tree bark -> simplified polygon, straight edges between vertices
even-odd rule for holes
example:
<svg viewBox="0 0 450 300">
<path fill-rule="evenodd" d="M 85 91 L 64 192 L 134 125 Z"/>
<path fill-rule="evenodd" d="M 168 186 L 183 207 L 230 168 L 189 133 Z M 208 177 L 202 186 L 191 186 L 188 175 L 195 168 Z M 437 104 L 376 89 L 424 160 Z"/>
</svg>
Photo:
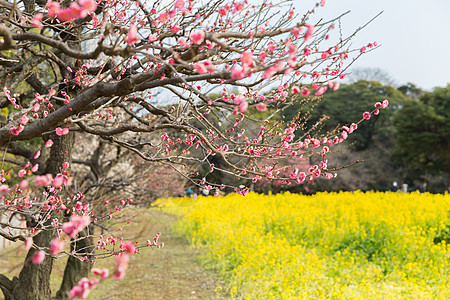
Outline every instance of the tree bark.
<svg viewBox="0 0 450 300">
<path fill-rule="evenodd" d="M 69 299 L 69 293 L 72 288 L 77 285 L 80 279 L 84 277 L 89 277 L 92 266 L 91 261 L 90 263 L 91 256 L 84 253 L 91 253 L 94 249 L 94 242 L 92 237 L 88 237 L 80 240 L 75 243 L 71 244 L 71 251 L 75 250 L 77 256 L 82 257 L 86 256 L 89 258 L 84 261 L 80 261 L 79 259 L 69 256 L 64 272 L 63 280 L 61 284 L 60 288 L 56 295 L 56 299 Z M 93 226 L 88 226 L 78 234 L 80 238 L 85 237 L 92 234 Z"/>
<path fill-rule="evenodd" d="M 44 260 L 41 264 L 36 264 L 32 263 L 32 259 L 37 250 L 32 248 L 29 251 L 25 260 L 24 265 L 19 275 L 18 280 L 14 287 L 12 294 L 12 299 L 17 300 L 45 300 L 51 298 L 50 281 L 50 276 L 53 265 L 53 258 L 47 254 Z M 56 235 L 56 231 L 50 230 L 52 231 L 42 231 L 33 238 L 34 243 L 43 247 L 48 247 L 51 241 Z"/>
<path fill-rule="evenodd" d="M 52 271 L 53 263 L 53 257 L 47 254 L 42 264 L 36 264 L 32 263 L 32 259 L 37 250 L 33 248 L 29 250 L 22 269 L 17 280 L 13 284 L 12 296 L 11 299 L 16 300 L 46 300 L 51 298 L 50 279 L 50 275 Z M 49 158 L 46 164 L 46 173 L 50 173 L 54 176 L 61 172 L 63 163 L 67 161 L 70 162 L 71 152 L 74 138 L 72 132 L 67 135 L 62 136 L 52 135 L 50 137 L 54 143 L 51 149 Z M 34 236 L 33 240 L 36 245 L 42 247 L 49 247 L 52 239 L 56 237 L 56 230 L 45 230 Z M 51 222 L 52 218 L 46 222 Z"/>
</svg>

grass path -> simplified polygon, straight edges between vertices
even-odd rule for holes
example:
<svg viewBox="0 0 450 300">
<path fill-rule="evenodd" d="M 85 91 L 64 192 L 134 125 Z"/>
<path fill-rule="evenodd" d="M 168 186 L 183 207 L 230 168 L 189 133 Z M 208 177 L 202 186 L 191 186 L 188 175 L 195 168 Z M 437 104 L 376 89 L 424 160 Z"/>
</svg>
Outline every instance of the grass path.
<svg viewBox="0 0 450 300">
<path fill-rule="evenodd" d="M 161 232 L 160 241 L 165 242 L 165 247 L 161 249 L 144 248 L 138 254 L 131 257 L 130 264 L 125 277 L 122 281 L 113 280 L 112 276 L 99 284 L 91 293 L 87 299 L 165 299 L 169 300 L 182 299 L 224 299 L 228 298 L 220 287 L 224 284 L 219 280 L 219 276 L 212 271 L 203 269 L 199 264 L 197 258 L 199 251 L 190 247 L 186 240 L 178 236 L 171 228 L 177 218 L 155 209 L 147 209 L 131 207 L 127 213 L 133 213 L 134 219 L 130 226 L 123 230 L 123 236 L 133 241 L 138 241 L 145 244 L 145 240 L 152 239 L 157 232 Z M 16 256 L 17 251 L 22 247 L 22 245 L 0 252 L 0 271 L 9 276 L 16 275 L 20 271 L 19 267 L 11 268 L 15 265 L 20 264 L 21 258 Z M 56 260 L 54 271 L 52 275 L 52 291 L 54 295 L 60 283 L 66 258 Z M 105 259 L 98 262 L 95 266 L 101 268 L 108 268 L 112 274 L 115 267 L 114 259 Z M 15 255 L 13 262 L 9 262 L 7 258 Z"/>
</svg>

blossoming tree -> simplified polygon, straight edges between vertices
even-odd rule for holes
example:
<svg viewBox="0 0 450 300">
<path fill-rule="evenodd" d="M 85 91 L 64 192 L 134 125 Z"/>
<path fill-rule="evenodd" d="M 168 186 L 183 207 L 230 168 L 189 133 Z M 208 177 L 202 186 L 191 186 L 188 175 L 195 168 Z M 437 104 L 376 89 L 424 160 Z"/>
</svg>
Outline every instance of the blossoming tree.
<svg viewBox="0 0 450 300">
<path fill-rule="evenodd" d="M 296 136 L 301 121 L 288 124 L 272 120 L 280 109 L 286 109 L 301 96 L 319 97 L 329 89 L 337 89 L 347 67 L 354 59 L 378 45 L 371 42 L 351 50 L 350 39 L 336 30 L 341 16 L 326 22 L 313 22 L 311 18 L 326 2 L 312 3 L 312 9 L 299 16 L 288 1 L 251 3 L 247 1 L 145 1 L 94 0 L 60 1 L 0 0 L 0 51 L 1 109 L 0 146 L 3 153 L 0 193 L 0 214 L 25 216 L 30 222 L 17 234 L 11 233 L 11 224 L 5 223 L 0 235 L 12 241 L 25 243 L 28 254 L 19 277 L 10 279 L 0 274 L 0 286 L 7 299 L 50 299 L 49 282 L 53 260 L 67 254 L 69 258 L 58 298 L 85 297 L 98 282 L 108 276 L 107 270 L 93 269 L 95 278 L 90 279 L 91 261 L 106 256 L 114 256 L 117 262 L 116 279 L 123 279 L 129 258 L 137 249 L 135 244 L 101 236 L 99 246 L 93 246 L 91 225 L 104 217 L 111 217 L 112 211 L 103 216 L 91 208 L 89 199 L 71 187 L 72 152 L 77 146 L 79 132 L 99 137 L 106 142 L 125 148 L 149 163 L 158 163 L 172 169 L 206 189 L 227 187 L 227 183 L 210 183 L 207 176 L 219 168 L 210 162 L 212 157 L 221 157 L 220 171 L 255 183 L 262 178 L 297 183 L 322 177 L 332 179 L 338 169 L 347 166 L 329 167 L 327 156 L 334 145 L 341 143 L 357 128 L 360 122 L 376 114 L 387 105 L 387 100 L 378 102 L 374 110 L 363 114 L 361 119 L 322 136 L 314 136 L 312 131 Z M 315 154 L 322 158 L 321 163 L 301 172 L 296 164 L 284 166 L 281 161 L 293 161 Z M 183 166 L 203 163 L 211 166 L 202 174 Z M 270 111 L 265 119 L 254 117 L 252 111 Z M 243 195 L 249 190 L 245 185 L 231 187 Z M 130 203 L 129 198 L 114 207 L 118 210 Z M 245 128 L 250 122 L 257 131 L 246 132 Z M 159 246 L 158 235 L 147 245 Z M 64 244 L 70 244 L 71 251 L 63 251 Z M 237 87 L 240 93 L 230 92 Z"/>
</svg>

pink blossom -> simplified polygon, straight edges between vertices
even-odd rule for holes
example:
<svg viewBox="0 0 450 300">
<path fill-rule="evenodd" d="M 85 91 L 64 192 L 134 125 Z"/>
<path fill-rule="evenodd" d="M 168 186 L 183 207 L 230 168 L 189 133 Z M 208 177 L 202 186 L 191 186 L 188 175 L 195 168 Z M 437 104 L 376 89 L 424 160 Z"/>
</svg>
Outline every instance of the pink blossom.
<svg viewBox="0 0 450 300">
<path fill-rule="evenodd" d="M 59 127 L 55 129 L 56 133 L 56 134 L 60 136 L 65 135 L 69 133 L 69 128 L 61 128 Z"/>
<path fill-rule="evenodd" d="M 360 53 L 364 53 L 366 51 L 366 47 L 364 46 L 360 49 Z"/>
<path fill-rule="evenodd" d="M 24 249 L 27 250 L 31 249 L 32 245 L 33 245 L 33 241 L 32 237 L 28 237 L 25 242 Z"/>
<path fill-rule="evenodd" d="M 305 88 L 302 89 L 302 95 L 307 96 L 311 93 L 310 92 L 309 89 L 305 87 Z"/>
<path fill-rule="evenodd" d="M 93 268 L 92 271 L 93 274 L 95 275 L 99 275 L 102 280 L 108 277 L 109 275 L 109 270 L 107 269 L 106 268 L 101 270 L 97 268 Z"/>
<path fill-rule="evenodd" d="M 19 186 L 21 190 L 26 190 L 24 189 L 28 188 L 29 184 L 27 180 L 22 180 L 19 184 Z"/>
<path fill-rule="evenodd" d="M 84 17 L 86 16 L 82 9 L 76 3 L 72 2 L 70 6 L 68 8 L 60 9 L 56 14 L 59 20 L 63 22 L 67 22 L 72 21 L 80 17 Z"/>
<path fill-rule="evenodd" d="M 325 93 L 327 89 L 327 87 L 325 86 L 323 86 L 319 88 L 315 93 L 315 95 L 321 95 Z"/>
<path fill-rule="evenodd" d="M 254 63 L 253 56 L 251 52 L 252 51 L 245 51 L 241 54 L 241 58 L 240 59 L 243 64 L 249 67 L 251 67 Z"/>
<path fill-rule="evenodd" d="M 9 186 L 5 184 L 1 184 L 3 185 L 0 185 L 0 193 L 7 193 L 9 190 Z"/>
<path fill-rule="evenodd" d="M 244 78 L 245 74 L 245 70 L 242 68 L 238 66 L 234 66 L 231 70 L 231 78 L 234 79 L 240 79 Z"/>
<path fill-rule="evenodd" d="M 176 25 L 172 26 L 171 31 L 174 33 L 176 33 L 180 31 L 180 25 L 178 24 L 174 24 Z"/>
<path fill-rule="evenodd" d="M 184 1 L 182 0 L 177 0 L 174 5 L 174 9 L 175 8 L 179 10 L 183 10 L 183 9 L 185 5 Z"/>
<path fill-rule="evenodd" d="M 313 25 L 306 24 L 305 26 L 307 27 L 307 31 L 304 36 L 304 40 L 306 41 L 310 39 L 314 32 L 315 28 L 315 26 Z"/>
<path fill-rule="evenodd" d="M 190 34 L 189 38 L 191 42 L 197 45 L 199 45 L 203 43 L 205 36 L 205 32 L 203 31 L 198 31 Z"/>
<path fill-rule="evenodd" d="M 88 216 L 84 216 L 74 215 L 70 217 L 70 221 L 63 224 L 62 228 L 64 232 L 68 234 L 70 238 L 74 238 L 77 234 L 90 224 L 91 220 L 92 219 Z"/>
<path fill-rule="evenodd" d="M 45 147 L 51 147 L 53 145 L 53 141 L 50 139 L 46 141 L 48 142 L 45 143 Z"/>
<path fill-rule="evenodd" d="M 33 157 L 34 159 L 38 159 L 39 157 L 40 155 L 41 157 L 41 150 L 40 152 L 39 150 L 35 152 Z"/>
<path fill-rule="evenodd" d="M 51 174 L 45 174 L 47 175 L 37 176 L 35 178 L 35 185 L 38 186 L 48 186 L 52 183 L 53 179 Z"/>
<path fill-rule="evenodd" d="M 228 12 L 230 10 L 224 7 L 221 8 L 220 7 L 218 11 L 221 17 L 226 16 L 226 15 Z"/>
<path fill-rule="evenodd" d="M 149 42 L 153 42 L 157 40 L 157 39 L 156 35 L 152 34 L 151 33 L 148 37 Z"/>
<path fill-rule="evenodd" d="M 243 95 L 237 95 L 234 99 L 234 104 L 238 105 L 239 104 L 246 99 L 245 98 Z"/>
<path fill-rule="evenodd" d="M 137 249 L 135 245 L 131 242 L 130 241 L 126 241 L 121 243 L 121 249 L 124 251 L 129 254 L 135 254 Z"/>
<path fill-rule="evenodd" d="M 326 0 L 321 0 L 320 4 L 323 8 L 324 4 L 325 6 Z"/>
<path fill-rule="evenodd" d="M 300 88 L 297 86 L 293 86 L 291 90 L 292 92 L 292 93 L 296 94 L 300 93 Z"/>
<path fill-rule="evenodd" d="M 19 169 L 18 176 L 21 178 L 26 175 L 26 171 L 24 169 L 21 169 L 20 171 Z"/>
<path fill-rule="evenodd" d="M 55 256 L 60 252 L 64 245 L 63 241 L 62 241 L 58 238 L 54 238 L 51 242 L 50 250 L 52 255 Z"/>
<path fill-rule="evenodd" d="M 306 176 L 305 172 L 300 172 L 299 174 L 296 182 L 299 183 L 301 183 L 305 181 Z"/>
<path fill-rule="evenodd" d="M 44 261 L 45 257 L 45 252 L 41 250 L 39 251 L 37 251 L 34 255 L 32 259 L 32 262 L 35 264 L 40 264 Z"/>
<path fill-rule="evenodd" d="M 382 103 L 381 108 L 383 108 L 383 109 L 387 107 L 389 104 L 389 102 L 386 98 Z"/>
<path fill-rule="evenodd" d="M 132 24 L 131 23 L 128 33 L 127 38 L 126 36 L 125 40 L 127 43 L 128 44 L 133 44 L 139 41 L 140 39 L 137 34 L 137 29 L 136 25 Z"/>
<path fill-rule="evenodd" d="M 273 76 L 279 71 L 283 69 L 283 63 L 280 61 L 279 60 L 276 64 L 270 67 L 264 72 L 263 77 L 265 79 L 271 78 Z"/>
<path fill-rule="evenodd" d="M 114 273 L 114 278 L 120 280 L 124 278 L 126 269 L 128 268 L 129 260 L 129 255 L 124 253 L 121 253 L 117 255 L 116 254 L 115 259 L 117 264 L 117 268 L 115 274 Z"/>
<path fill-rule="evenodd" d="M 28 123 L 29 119 L 26 115 L 24 115 L 20 118 L 19 122 L 20 124 L 25 125 Z"/>
<path fill-rule="evenodd" d="M 46 5 L 48 10 L 47 14 L 51 17 L 52 16 L 56 16 L 60 9 L 60 5 L 59 2 L 49 0 Z"/>
<path fill-rule="evenodd" d="M 245 114 L 246 113 L 248 109 L 248 104 L 249 106 L 248 102 L 244 101 L 240 103 L 239 106 L 239 110 L 240 112 Z"/>
<path fill-rule="evenodd" d="M 83 294 L 83 290 L 80 286 L 76 285 L 70 291 L 69 295 L 70 299 L 72 299 L 76 297 L 79 299 L 83 299 L 82 294 Z"/>
<path fill-rule="evenodd" d="M 290 31 L 292 35 L 294 35 L 297 39 L 302 30 L 300 29 L 302 28 L 294 27 L 294 28 L 290 30 L 292 31 Z"/>
<path fill-rule="evenodd" d="M 244 9 L 244 4 L 242 3 L 237 2 L 233 2 L 233 3 L 235 7 L 235 11 L 234 9 L 233 14 L 235 14 Z"/>
<path fill-rule="evenodd" d="M 158 20 L 159 22 L 164 23 L 168 21 L 168 18 L 167 13 L 163 13 L 159 15 Z"/>
<path fill-rule="evenodd" d="M 52 183 L 53 187 L 59 187 L 63 185 L 64 181 L 64 176 L 62 174 L 58 174 L 55 178 Z"/>
<path fill-rule="evenodd" d="M 88 278 L 84 277 L 79 281 L 78 285 L 74 286 L 69 292 L 69 296 L 71 299 L 75 298 L 82 299 L 86 298 L 89 294 L 91 289 L 95 287 L 98 284 L 99 280 L 97 279 L 93 279 L 89 280 Z"/>
<path fill-rule="evenodd" d="M 205 65 L 201 63 L 195 63 L 194 65 L 194 69 L 195 69 L 197 73 L 202 74 L 203 74 L 207 72 L 207 70 Z"/>
<path fill-rule="evenodd" d="M 267 105 L 264 103 L 261 102 L 257 104 L 256 103 L 255 108 L 259 111 L 265 111 L 267 109 Z"/>
<path fill-rule="evenodd" d="M 40 106 L 40 104 L 36 103 L 35 103 L 32 108 L 33 113 L 34 112 L 37 112 L 39 110 Z"/>
<path fill-rule="evenodd" d="M 24 127 L 20 125 L 16 127 L 12 127 L 11 130 L 11 132 L 12 134 L 17 136 L 21 132 L 24 130 Z"/>
<path fill-rule="evenodd" d="M 264 51 L 262 51 L 259 56 L 260 56 L 261 61 L 263 61 L 264 62 L 267 56 L 266 52 Z"/>
<path fill-rule="evenodd" d="M 78 0 L 79 5 L 88 13 L 90 13 L 95 12 L 95 11 L 97 7 L 97 3 L 95 1 L 91 0 Z"/>
<path fill-rule="evenodd" d="M 39 168 L 39 164 L 35 164 L 31 169 L 31 173 L 32 171 L 33 173 L 37 171 Z"/>
<path fill-rule="evenodd" d="M 335 91 L 339 89 L 340 85 L 339 81 L 338 83 L 337 81 L 335 84 L 334 82 L 333 90 Z"/>
<path fill-rule="evenodd" d="M 190 44 L 186 42 L 187 41 L 183 38 L 179 38 L 181 39 L 178 39 L 177 43 L 182 47 L 190 47 Z"/>
<path fill-rule="evenodd" d="M 43 14 L 41 13 L 37 13 L 39 14 L 36 14 L 30 22 L 31 25 L 36 28 L 41 29 L 43 28 L 43 26 L 41 22 L 43 17 Z"/>
<path fill-rule="evenodd" d="M 201 63 L 198 63 L 194 64 L 194 68 L 199 74 L 210 73 L 214 73 L 215 69 L 215 66 L 208 60 Z"/>
<path fill-rule="evenodd" d="M 203 64 L 206 68 L 208 73 L 214 73 L 215 69 L 215 66 L 214 65 L 211 61 L 207 60 L 203 62 Z"/>
<path fill-rule="evenodd" d="M 364 112 L 363 114 L 363 118 L 367 120 L 370 119 L 371 116 L 369 112 Z"/>
</svg>

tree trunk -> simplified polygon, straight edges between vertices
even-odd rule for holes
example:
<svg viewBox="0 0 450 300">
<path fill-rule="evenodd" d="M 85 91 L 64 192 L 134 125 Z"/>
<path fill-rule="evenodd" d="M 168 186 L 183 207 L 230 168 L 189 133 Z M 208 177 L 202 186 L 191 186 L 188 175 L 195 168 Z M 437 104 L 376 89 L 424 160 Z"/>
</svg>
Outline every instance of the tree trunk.
<svg viewBox="0 0 450 300">
<path fill-rule="evenodd" d="M 14 287 L 12 294 L 14 300 L 29 300 L 33 299 L 38 300 L 50 299 L 51 295 L 50 284 L 50 276 L 53 265 L 53 258 L 47 254 L 44 260 L 41 264 L 36 264 L 32 263 L 32 259 L 37 250 L 32 248 L 29 251 L 25 260 L 24 265 L 19 275 L 18 280 Z M 56 235 L 56 231 L 52 230 L 50 231 L 42 231 L 33 238 L 34 243 L 39 246 L 48 247 L 51 241 Z"/>
<path fill-rule="evenodd" d="M 50 275 L 52 271 L 53 263 L 53 258 L 47 254 L 44 260 L 41 264 L 33 264 L 32 259 L 37 250 L 33 249 L 29 250 L 22 269 L 17 280 L 12 282 L 14 286 L 12 292 L 12 299 L 17 300 L 42 300 L 51 298 L 50 279 Z M 46 164 L 46 173 L 50 173 L 54 176 L 61 172 L 63 163 L 67 161 L 70 162 L 71 152 L 73 141 L 73 134 L 71 133 L 64 136 L 59 136 L 52 134 L 50 137 L 54 143 L 51 149 L 49 158 Z M 52 239 L 56 237 L 56 230 L 48 230 L 39 232 L 33 239 L 34 243 L 41 247 L 49 247 Z M 52 222 L 52 217 L 46 222 Z"/>
<path fill-rule="evenodd" d="M 63 280 L 61 284 L 60 288 L 56 295 L 56 299 L 69 299 L 69 293 L 73 286 L 77 285 L 80 279 L 84 277 L 89 277 L 92 266 L 91 261 L 90 263 L 91 256 L 87 255 L 88 259 L 84 261 L 80 261 L 80 260 L 71 256 L 69 257 L 65 268 Z M 71 244 L 71 251 L 75 250 L 77 256 L 82 257 L 86 256 L 85 253 L 91 253 L 94 249 L 94 242 L 92 237 L 88 237 L 80 240 L 75 243 L 76 244 Z M 92 235 L 93 226 L 88 226 L 78 234 L 80 238 L 85 237 L 91 234 Z"/>
</svg>

